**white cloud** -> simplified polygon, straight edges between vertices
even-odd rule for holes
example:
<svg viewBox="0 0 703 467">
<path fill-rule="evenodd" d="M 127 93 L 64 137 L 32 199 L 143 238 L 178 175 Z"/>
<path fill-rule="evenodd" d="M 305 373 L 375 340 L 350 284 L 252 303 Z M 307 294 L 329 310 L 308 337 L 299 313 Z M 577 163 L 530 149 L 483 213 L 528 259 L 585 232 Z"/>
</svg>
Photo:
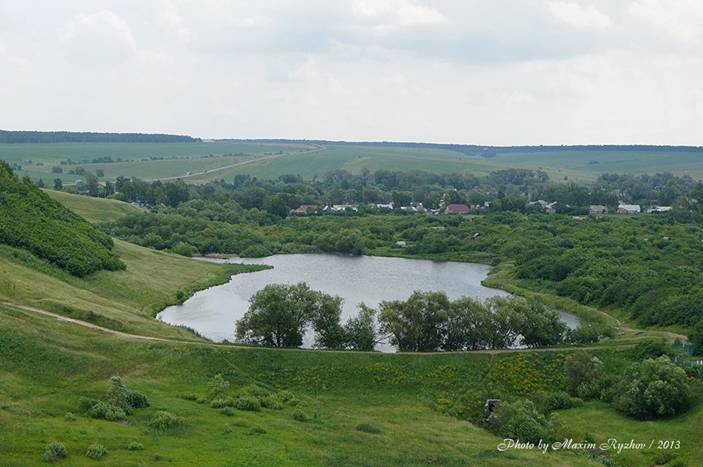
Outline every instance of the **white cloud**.
<svg viewBox="0 0 703 467">
<path fill-rule="evenodd" d="M 593 28 L 600 29 L 609 27 L 612 23 L 610 17 L 597 9 L 591 5 L 584 5 L 575 2 L 571 2 L 547 0 L 545 6 L 548 12 L 559 20 L 572 26 L 583 28 Z"/>
<path fill-rule="evenodd" d="M 703 3 L 699 0 L 679 0 L 675 1 L 663 0 L 638 0 L 631 3 L 628 8 L 628 12 L 633 16 L 645 21 L 656 29 L 659 33 L 689 45 L 696 46 L 703 44 Z"/>
<path fill-rule="evenodd" d="M 63 29 L 61 33 L 67 56 L 70 60 L 81 64 L 100 65 L 125 62 L 138 49 L 130 27 L 124 19 L 111 11 L 104 10 L 96 13 L 78 16 Z"/>
<path fill-rule="evenodd" d="M 440 24 L 448 21 L 447 17 L 435 9 L 418 3 L 411 0 L 355 0 L 352 5 L 352 10 L 355 17 L 366 20 L 376 21 L 380 23 L 382 27 L 390 28 L 400 26 L 410 26 Z"/>
<path fill-rule="evenodd" d="M 0 128 L 181 132 L 204 137 L 278 137 L 436 141 L 495 144 L 608 143 L 700 144 L 703 133 L 703 57 L 699 53 L 703 20 L 698 1 L 608 0 L 259 0 L 250 2 L 223 0 L 66 0 L 62 2 L 0 0 L 0 103 Z"/>
</svg>

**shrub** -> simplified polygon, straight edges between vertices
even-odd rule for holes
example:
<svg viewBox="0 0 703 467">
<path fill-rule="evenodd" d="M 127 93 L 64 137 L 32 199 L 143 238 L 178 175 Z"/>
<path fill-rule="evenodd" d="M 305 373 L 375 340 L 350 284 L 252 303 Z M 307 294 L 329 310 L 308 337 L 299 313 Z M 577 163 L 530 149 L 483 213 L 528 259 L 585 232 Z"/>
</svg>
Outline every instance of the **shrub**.
<svg viewBox="0 0 703 467">
<path fill-rule="evenodd" d="M 261 406 L 265 408 L 276 410 L 280 410 L 283 408 L 283 404 L 274 396 L 267 396 L 260 399 Z"/>
<path fill-rule="evenodd" d="M 303 412 L 299 410 L 296 410 L 296 411 L 292 413 L 292 417 L 295 421 L 302 422 L 306 422 L 308 419 L 307 415 Z"/>
<path fill-rule="evenodd" d="M 219 408 L 230 407 L 234 405 L 234 403 L 233 399 L 228 397 L 229 398 L 216 399 L 212 401 L 211 400 L 210 406 L 213 408 Z"/>
<path fill-rule="evenodd" d="M 541 412 L 546 413 L 556 410 L 566 409 L 571 408 L 580 404 L 581 400 L 577 398 L 573 398 L 567 393 L 563 391 L 556 392 L 539 392 L 535 394 L 534 399 L 535 404 Z"/>
<path fill-rule="evenodd" d="M 262 245 L 252 245 L 244 249 L 240 254 L 241 257 L 251 257 L 256 258 L 269 256 L 273 253 L 269 249 Z"/>
<path fill-rule="evenodd" d="M 130 451 L 134 451 L 143 450 L 144 448 L 143 444 L 136 441 L 131 441 L 127 448 Z"/>
<path fill-rule="evenodd" d="M 94 443 L 89 446 L 86 451 L 86 456 L 92 459 L 99 459 L 105 456 L 108 452 L 104 446 L 100 444 Z"/>
<path fill-rule="evenodd" d="M 233 416 L 235 415 L 235 411 L 230 407 L 225 407 L 219 412 L 222 413 L 224 415 L 229 416 Z"/>
<path fill-rule="evenodd" d="M 669 355 L 671 351 L 663 340 L 658 341 L 656 340 L 647 340 L 637 344 L 630 351 L 635 360 L 641 361 L 650 358 L 657 358 L 663 355 Z"/>
<path fill-rule="evenodd" d="M 76 419 L 75 415 L 71 412 L 69 411 L 64 415 L 64 419 L 67 421 L 71 422 L 76 420 Z"/>
<path fill-rule="evenodd" d="M 505 401 L 501 401 L 489 419 L 487 423 L 488 428 L 495 434 L 502 437 L 516 439 L 537 443 L 541 440 L 548 440 L 551 427 L 546 417 L 537 410 L 533 402 L 529 400 L 519 400 L 512 403 Z"/>
<path fill-rule="evenodd" d="M 615 407 L 622 412 L 639 419 L 653 419 L 658 417 L 671 416 L 684 411 L 688 408 L 690 399 L 690 392 L 685 371 L 677 366 L 666 356 L 662 356 L 656 359 L 648 359 L 629 368 L 625 374 L 618 388 L 618 395 L 614 401 Z"/>
<path fill-rule="evenodd" d="M 79 400 L 79 407 L 82 412 L 87 412 L 94 406 L 99 402 L 97 399 L 81 396 Z"/>
<path fill-rule="evenodd" d="M 234 431 L 231 426 L 227 425 L 225 425 L 223 431 L 225 434 L 229 434 L 233 432 Z"/>
<path fill-rule="evenodd" d="M 249 385 L 241 389 L 240 394 L 245 395 L 252 396 L 258 398 L 262 398 L 266 397 L 270 395 L 270 391 L 266 389 L 256 385 Z"/>
<path fill-rule="evenodd" d="M 42 459 L 47 462 L 53 462 L 60 459 L 66 458 L 68 455 L 68 451 L 62 443 L 54 442 L 47 445 L 42 456 Z"/>
<path fill-rule="evenodd" d="M 99 401 L 92 407 L 88 411 L 88 415 L 93 418 L 100 419 L 104 419 L 110 421 L 120 421 L 126 419 L 126 415 L 125 411 L 121 408 L 108 403 L 107 402 Z"/>
<path fill-rule="evenodd" d="M 294 406 L 298 405 L 299 401 L 291 391 L 286 390 L 282 390 L 274 393 L 274 398 L 282 404 L 288 405 L 290 406 Z"/>
<path fill-rule="evenodd" d="M 230 386 L 229 382 L 224 379 L 221 374 L 217 374 L 213 377 L 212 377 L 208 383 L 208 397 L 210 400 L 217 399 L 223 399 Z"/>
<path fill-rule="evenodd" d="M 234 402 L 234 407 L 240 410 L 249 411 L 260 411 L 260 404 L 257 398 L 245 396 L 239 396 Z"/>
<path fill-rule="evenodd" d="M 181 398 L 185 400 L 192 401 L 196 401 L 198 400 L 198 396 L 196 394 L 192 393 L 186 393 L 181 395 Z"/>
<path fill-rule="evenodd" d="M 253 427 L 250 431 L 249 433 L 252 434 L 266 434 L 267 432 L 264 428 L 260 427 Z"/>
<path fill-rule="evenodd" d="M 378 428 L 370 424 L 364 423 L 356 425 L 356 430 L 366 433 L 375 434 L 380 434 L 381 430 Z"/>
<path fill-rule="evenodd" d="M 127 402 L 130 407 L 134 409 L 145 408 L 149 406 L 149 401 L 146 395 L 143 394 L 136 391 L 128 390 L 127 393 Z"/>
<path fill-rule="evenodd" d="M 185 424 L 185 419 L 181 417 L 166 411 L 158 411 L 154 415 L 148 423 L 149 427 L 156 431 L 163 432 L 172 430 L 183 427 Z"/>
<path fill-rule="evenodd" d="M 598 397 L 600 393 L 602 385 L 603 363 L 596 357 L 582 351 L 577 351 L 565 359 L 564 366 L 567 378 L 567 386 L 570 394 L 574 395 L 583 399 L 589 399 Z"/>
</svg>

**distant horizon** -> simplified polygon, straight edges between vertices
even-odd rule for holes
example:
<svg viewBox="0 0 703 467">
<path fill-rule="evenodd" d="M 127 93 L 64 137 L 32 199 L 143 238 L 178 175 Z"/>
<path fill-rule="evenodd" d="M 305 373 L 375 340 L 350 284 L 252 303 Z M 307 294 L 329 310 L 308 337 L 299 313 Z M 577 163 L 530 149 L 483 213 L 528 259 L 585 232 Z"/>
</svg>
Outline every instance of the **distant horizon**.
<svg viewBox="0 0 703 467">
<path fill-rule="evenodd" d="M 266 137 L 205 137 L 184 132 L 172 133 L 160 131 L 110 131 L 88 130 L 48 130 L 26 129 L 9 129 L 0 128 L 0 136 L 4 133 L 29 133 L 52 134 L 62 134 L 117 135 L 122 136 L 133 135 L 190 138 L 204 142 L 212 141 L 271 142 L 348 144 L 380 144 L 413 145 L 460 146 L 483 148 L 575 148 L 620 147 L 643 148 L 681 148 L 702 149 L 703 145 L 629 143 L 591 143 L 547 144 L 503 144 L 499 145 L 459 142 L 450 142 L 413 140 L 389 140 L 337 139 L 307 138 Z M 4 142 L 0 137 L 0 144 L 31 144 L 31 142 Z M 46 144 L 43 142 L 37 142 L 34 144 Z"/>
</svg>

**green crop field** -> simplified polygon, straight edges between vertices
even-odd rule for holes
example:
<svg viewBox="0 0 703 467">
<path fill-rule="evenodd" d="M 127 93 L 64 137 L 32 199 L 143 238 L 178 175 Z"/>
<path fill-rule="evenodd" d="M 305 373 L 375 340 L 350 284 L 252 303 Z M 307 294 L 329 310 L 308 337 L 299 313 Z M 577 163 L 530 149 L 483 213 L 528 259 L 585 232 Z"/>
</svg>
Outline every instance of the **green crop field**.
<svg viewBox="0 0 703 467">
<path fill-rule="evenodd" d="M 522 168 L 545 171 L 556 181 L 570 180 L 582 182 L 592 181 L 601 173 L 621 173 L 634 174 L 668 172 L 680 175 L 687 174 L 699 179 L 703 177 L 703 152 L 578 150 L 566 148 L 562 150 L 514 152 L 499 152 L 489 157 L 466 154 L 447 149 L 431 148 L 395 147 L 381 144 L 337 145 L 332 144 L 325 147 L 291 143 L 284 144 L 244 142 L 206 142 L 202 143 L 67 143 L 45 144 L 0 144 L 0 159 L 20 165 L 20 175 L 49 182 L 58 177 L 68 184 L 83 178 L 67 172 L 78 167 L 94 172 L 99 169 L 104 171 L 106 180 L 113 180 L 119 176 L 135 176 L 146 180 L 180 178 L 192 183 L 200 183 L 221 179 L 229 180 L 236 174 L 248 174 L 261 178 L 275 178 L 284 174 L 298 174 L 307 179 L 321 176 L 332 170 L 342 169 L 357 173 L 363 170 L 425 171 L 436 173 L 463 173 L 484 175 L 496 170 L 511 168 Z M 51 169 L 67 159 L 74 161 L 75 165 L 63 165 L 64 174 L 52 174 Z M 90 162 L 101 157 L 109 157 L 123 162 L 101 163 Z"/>
<path fill-rule="evenodd" d="M 61 178 L 64 182 L 71 183 L 84 177 L 68 173 L 72 170 L 81 167 L 94 173 L 99 169 L 104 171 L 105 179 L 113 180 L 119 176 L 133 176 L 145 179 L 155 179 L 183 177 L 189 172 L 194 174 L 233 165 L 252 158 L 273 154 L 305 151 L 312 147 L 300 144 L 269 144 L 226 142 L 205 142 L 201 143 L 59 143 L 37 144 L 0 144 L 0 159 L 23 167 L 17 174 L 37 180 L 43 178 L 48 184 L 55 178 Z M 62 167 L 63 173 L 59 174 L 51 173 L 54 166 Z M 102 158 L 110 158 L 113 162 L 91 162 Z M 73 164 L 60 164 L 67 160 L 72 160 Z"/>
</svg>

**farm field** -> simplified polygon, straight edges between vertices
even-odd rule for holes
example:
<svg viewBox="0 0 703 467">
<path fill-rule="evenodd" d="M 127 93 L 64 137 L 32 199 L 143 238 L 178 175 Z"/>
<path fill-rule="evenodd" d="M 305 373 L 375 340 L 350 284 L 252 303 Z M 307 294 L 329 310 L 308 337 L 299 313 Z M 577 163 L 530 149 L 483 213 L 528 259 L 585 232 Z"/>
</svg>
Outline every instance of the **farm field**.
<svg viewBox="0 0 703 467">
<path fill-rule="evenodd" d="M 84 177 L 68 173 L 79 166 L 93 173 L 97 170 L 104 170 L 106 180 L 113 180 L 119 176 L 131 177 L 135 176 L 144 179 L 156 179 L 182 177 L 189 172 L 196 173 L 210 170 L 234 164 L 263 155 L 302 151 L 310 149 L 308 146 L 295 144 L 267 144 L 228 142 L 205 142 L 201 143 L 62 143 L 40 144 L 0 144 L 0 159 L 23 167 L 17 174 L 37 180 L 41 178 L 48 183 L 59 177 L 66 183 L 71 183 Z M 64 173 L 56 174 L 51 172 L 54 166 L 62 167 Z M 113 162 L 91 162 L 102 158 L 109 158 Z M 72 160 L 73 164 L 60 164 L 67 160 Z"/>
<path fill-rule="evenodd" d="M 512 168 L 543 170 L 555 181 L 590 182 L 603 173 L 633 174 L 669 172 L 679 175 L 686 174 L 698 179 L 703 178 L 703 152 L 600 150 L 540 150 L 520 152 L 497 152 L 489 157 L 467 154 L 443 148 L 396 147 L 382 144 L 337 145 L 317 146 L 300 143 L 210 142 L 197 143 L 68 143 L 46 144 L 0 144 L 0 158 L 23 167 L 19 174 L 37 180 L 41 177 L 47 184 L 57 177 L 70 184 L 83 177 L 67 173 L 78 166 L 90 171 L 103 170 L 106 180 L 113 180 L 119 176 L 134 176 L 147 180 L 182 178 L 190 183 L 201 183 L 221 179 L 230 180 L 235 174 L 248 174 L 259 178 L 272 179 L 284 174 L 298 174 L 309 180 L 340 168 L 356 174 L 364 170 L 423 171 L 441 174 L 454 173 L 484 175 L 497 170 Z M 106 163 L 90 162 L 101 157 L 108 157 L 117 162 Z M 65 173 L 56 175 L 51 172 L 52 166 L 61 166 Z M 59 165 L 65 159 L 74 160 L 74 165 Z"/>
</svg>

